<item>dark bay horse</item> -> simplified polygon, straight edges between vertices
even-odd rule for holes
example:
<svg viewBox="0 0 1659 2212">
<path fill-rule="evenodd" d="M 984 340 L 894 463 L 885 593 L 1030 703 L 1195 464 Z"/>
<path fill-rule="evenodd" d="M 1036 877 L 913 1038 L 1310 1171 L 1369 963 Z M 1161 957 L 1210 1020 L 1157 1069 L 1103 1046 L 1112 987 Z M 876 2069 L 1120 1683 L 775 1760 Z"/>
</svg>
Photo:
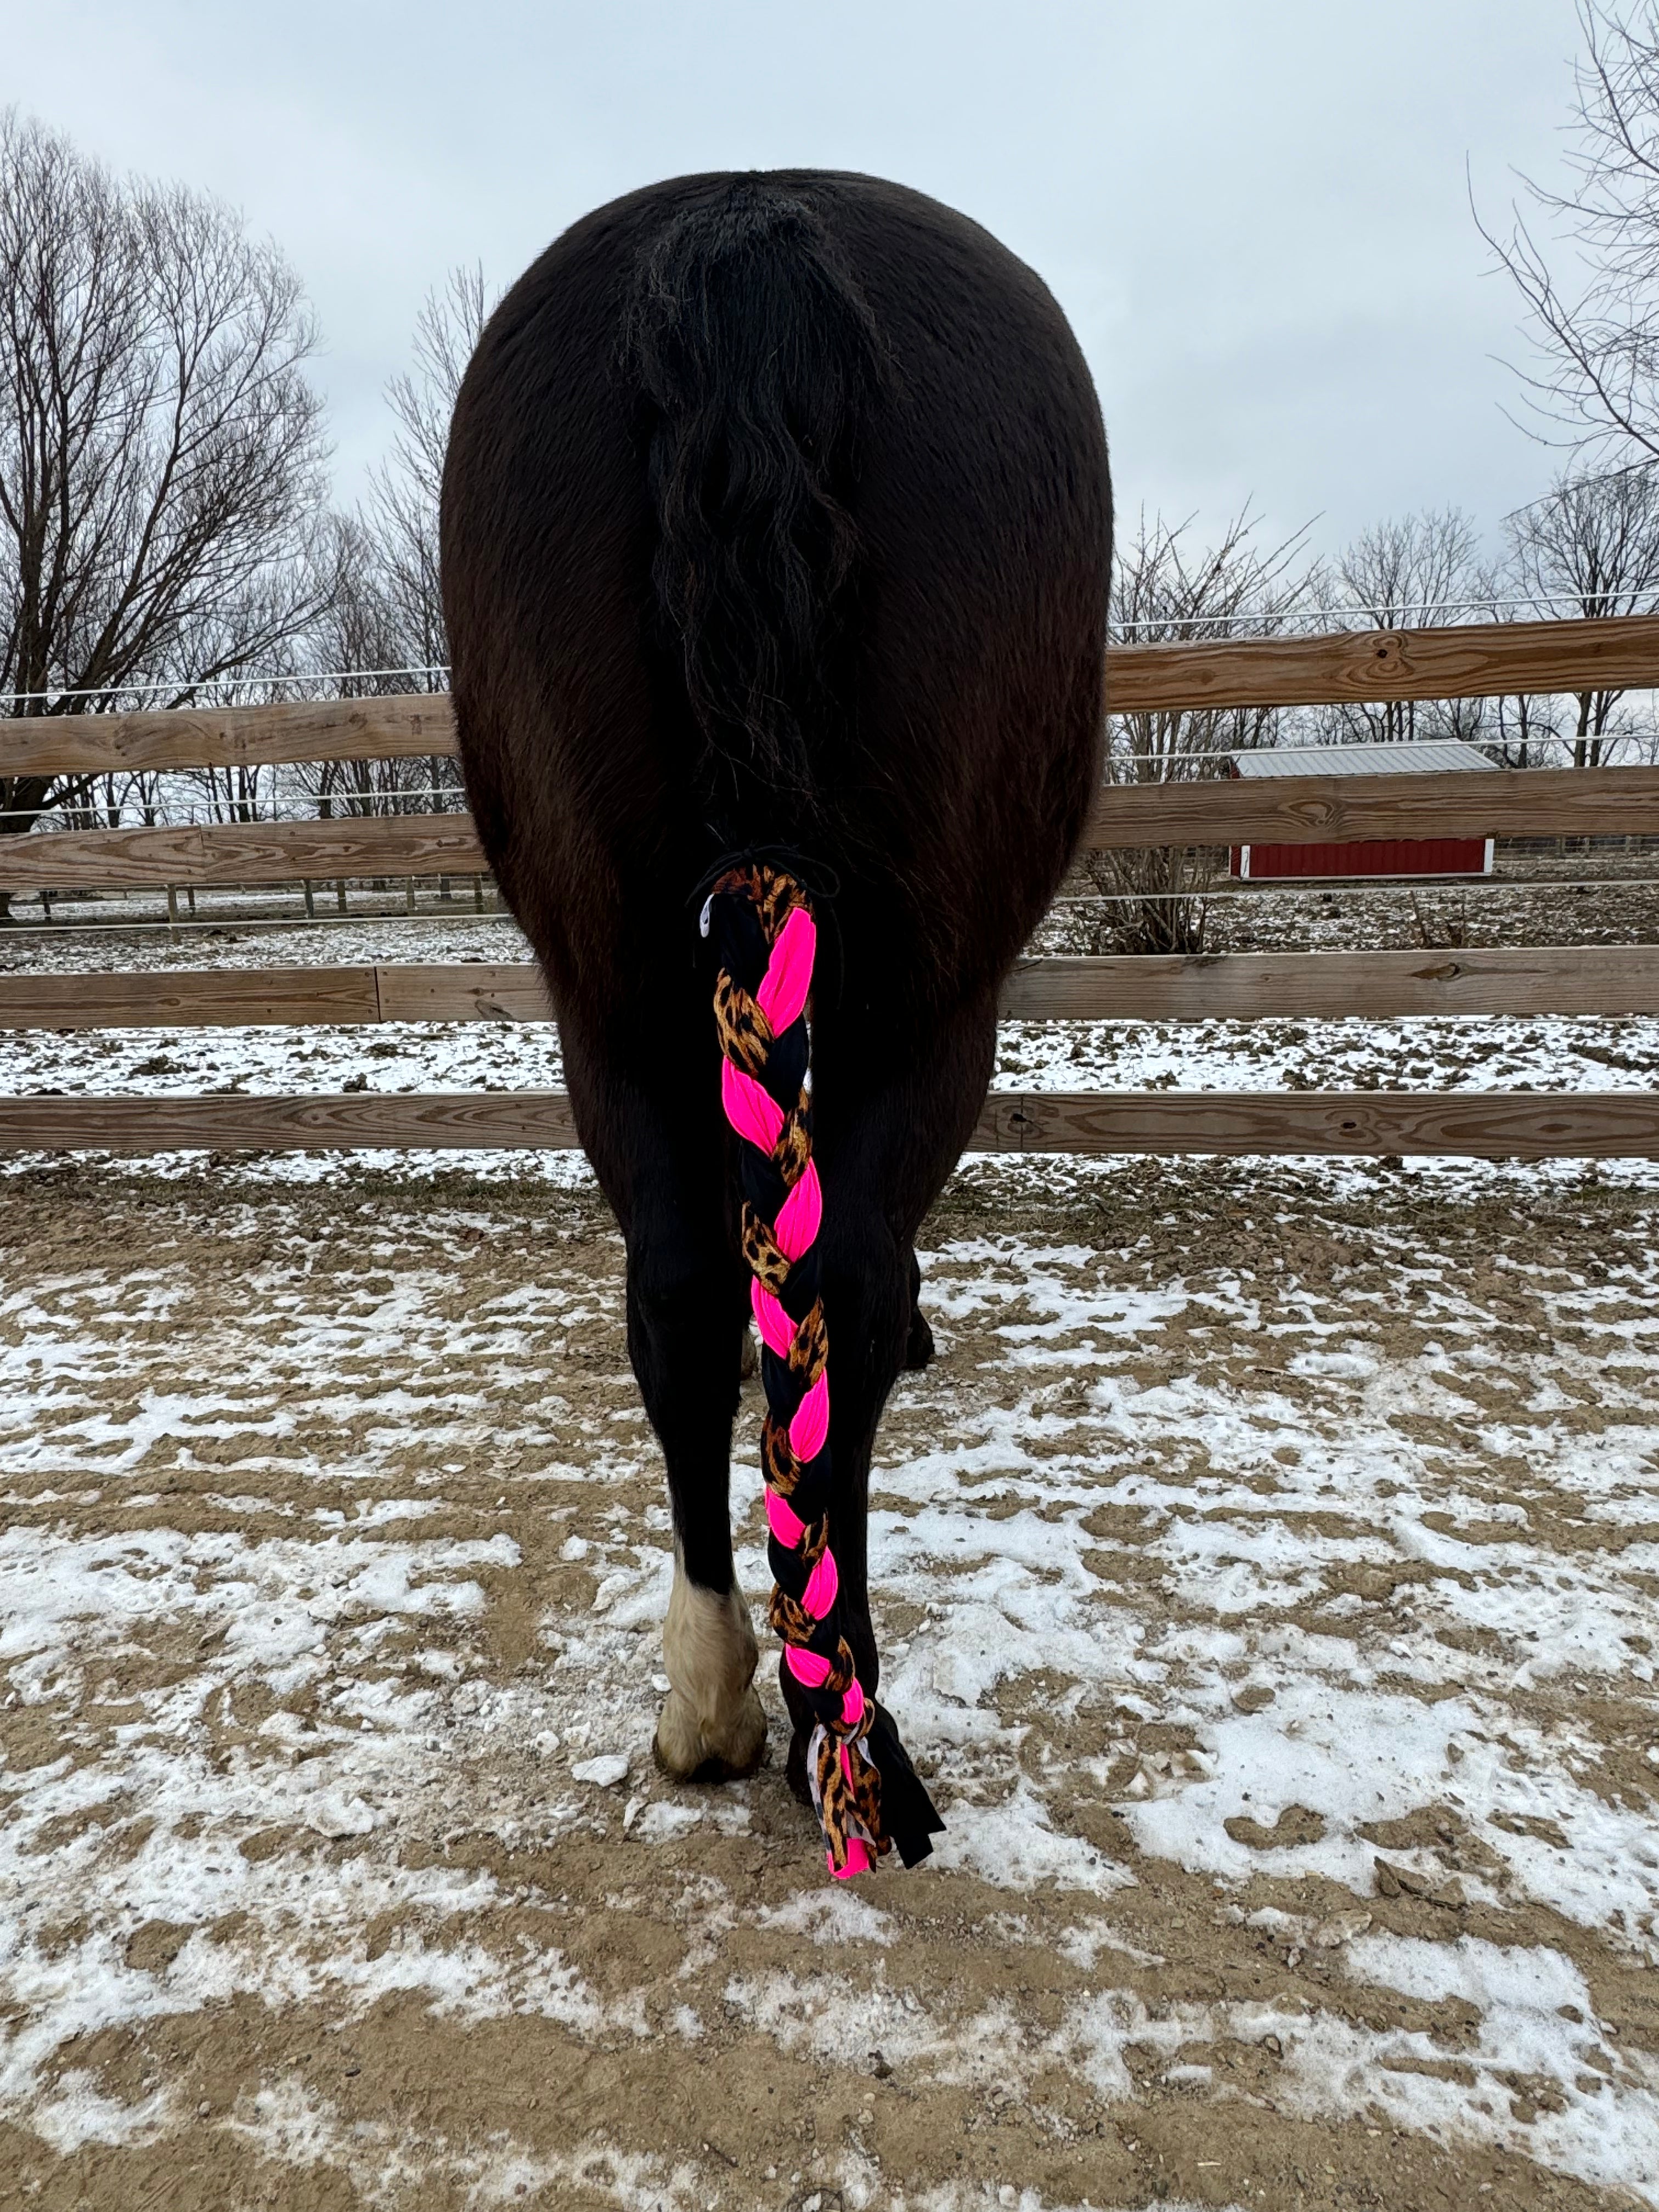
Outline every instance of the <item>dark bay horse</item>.
<svg viewBox="0 0 1659 2212">
<path fill-rule="evenodd" d="M 754 1314 L 769 1408 L 762 1449 L 793 1781 L 818 1807 L 833 1871 L 846 1875 L 893 1845 L 912 1863 L 939 1824 L 883 1707 L 868 1599 L 865 1500 L 878 1421 L 897 1371 L 927 1357 L 913 1238 L 971 1133 L 993 1068 L 997 988 L 1051 898 L 1078 842 L 1098 781 L 1111 515 L 1105 438 L 1091 380 L 1063 313 L 1038 277 L 974 222 L 911 190 L 854 174 L 801 171 L 688 177 L 636 191 L 577 222 L 538 260 L 492 316 L 459 391 L 443 486 L 442 578 L 465 779 L 486 855 L 550 987 L 579 1133 L 626 1240 L 629 1357 L 665 1459 L 678 1543 L 657 1757 L 677 1777 L 740 1775 L 758 1763 L 765 1737 L 749 1610 L 734 1583 L 726 1486 L 744 1328 Z"/>
</svg>

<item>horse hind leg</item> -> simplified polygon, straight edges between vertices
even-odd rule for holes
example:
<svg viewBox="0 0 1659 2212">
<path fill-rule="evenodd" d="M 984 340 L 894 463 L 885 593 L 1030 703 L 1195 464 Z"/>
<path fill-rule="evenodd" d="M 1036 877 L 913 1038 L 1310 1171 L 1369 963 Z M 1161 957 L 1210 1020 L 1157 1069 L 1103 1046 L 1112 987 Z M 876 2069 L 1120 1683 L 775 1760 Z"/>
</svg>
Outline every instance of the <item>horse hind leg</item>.
<svg viewBox="0 0 1659 2212">
<path fill-rule="evenodd" d="M 675 1532 L 673 1583 L 663 1635 L 669 1689 L 659 1717 L 653 1751 L 659 1766 L 678 1779 L 720 1780 L 750 1772 L 761 1761 L 766 1737 L 765 1715 L 753 1685 L 758 1645 L 732 1565 L 728 1498 L 729 1455 L 748 1305 L 744 1267 L 729 1248 L 725 1219 L 723 1139 L 712 1097 L 700 1115 L 679 1096 L 660 1100 L 626 1079 L 571 1025 L 566 1025 L 566 1069 L 590 1158 L 623 1226 L 628 1253 L 628 1347 L 647 1413 L 663 1449 Z"/>
<path fill-rule="evenodd" d="M 692 1582 L 677 1544 L 672 1589 L 664 1632 L 664 1656 L 670 1687 L 659 1718 L 653 1751 L 661 1769 L 679 1779 L 720 1780 L 752 1772 L 763 1754 L 766 1718 L 752 1680 L 758 1663 L 758 1647 L 747 1606 L 735 1580 L 723 1595 Z"/>
<path fill-rule="evenodd" d="M 690 1244 L 682 1228 L 662 1225 L 629 1256 L 629 1349 L 647 1412 L 664 1448 L 676 1531 L 673 1582 L 664 1631 L 664 1659 L 670 1686 L 655 1733 L 654 1753 L 660 1768 L 679 1779 L 720 1780 L 746 1774 L 760 1764 L 767 1724 L 753 1682 L 759 1650 L 732 1556 L 727 1489 L 731 1428 L 738 1394 L 739 1336 L 744 1325 L 740 1284 L 714 1222 L 706 1237 Z"/>
</svg>

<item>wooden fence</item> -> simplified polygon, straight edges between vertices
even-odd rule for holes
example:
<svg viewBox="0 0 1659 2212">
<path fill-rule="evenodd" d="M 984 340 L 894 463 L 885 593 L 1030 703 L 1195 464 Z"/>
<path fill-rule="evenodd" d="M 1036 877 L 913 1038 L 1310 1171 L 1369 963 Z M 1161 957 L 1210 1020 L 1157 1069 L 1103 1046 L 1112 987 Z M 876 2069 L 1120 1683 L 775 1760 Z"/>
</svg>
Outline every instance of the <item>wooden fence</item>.
<svg viewBox="0 0 1659 2212">
<path fill-rule="evenodd" d="M 1041 958 L 1020 963 L 1004 993 L 1004 1013 L 1026 1020 L 1659 1012 L 1659 947 L 1593 945 L 1467 951 L 1233 954 L 1206 957 Z M 992 1151 L 1659 1156 L 1659 1100 L 1643 1093 L 996 1092 L 988 1097 L 975 1147 Z M 1109 702 L 1118 713 L 1659 686 L 1659 617 L 1114 649 L 1108 664 Z M 1285 778 L 1106 787 L 1088 833 L 1094 848 L 1319 842 L 1433 836 L 1659 834 L 1659 768 Z M 0 975 L 0 1027 L 87 1028 L 550 1019 L 537 973 L 526 963 Z M 40 1096 L 0 1098 L 0 1147 L 100 1149 L 571 1146 L 576 1140 L 567 1100 L 556 1093 L 520 1092 L 178 1098 Z M 0 837 L 0 886 L 15 891 L 242 886 L 349 877 L 471 875 L 485 866 L 469 817 L 426 813 Z M 217 710 L 44 718 L 0 724 L 0 776 L 443 757 L 454 750 L 448 700 L 438 695 Z"/>
</svg>

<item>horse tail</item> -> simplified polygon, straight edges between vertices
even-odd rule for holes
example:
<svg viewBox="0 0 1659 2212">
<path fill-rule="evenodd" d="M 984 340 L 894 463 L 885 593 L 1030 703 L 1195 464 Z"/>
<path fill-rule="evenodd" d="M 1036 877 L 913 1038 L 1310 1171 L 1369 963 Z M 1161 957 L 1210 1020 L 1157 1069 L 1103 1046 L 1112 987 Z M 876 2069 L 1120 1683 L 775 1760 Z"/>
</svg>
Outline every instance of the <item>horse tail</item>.
<svg viewBox="0 0 1659 2212">
<path fill-rule="evenodd" d="M 848 1879 L 896 1844 L 907 1867 L 928 1855 L 941 1823 L 889 1718 L 860 1682 L 842 1625 L 838 1570 L 830 1541 L 829 1334 L 819 1288 L 822 1194 L 812 1151 L 807 1011 L 817 935 L 809 897 L 792 876 L 763 860 L 735 864 L 717 879 L 703 914 L 719 963 L 714 997 L 725 1115 L 739 1139 L 743 1253 L 751 1273 L 751 1307 L 762 1345 L 762 1375 L 767 1404 L 761 1451 L 774 1585 L 769 1620 L 784 1643 L 784 1662 L 814 1717 L 805 1766 L 833 1875 Z"/>
<path fill-rule="evenodd" d="M 767 1407 L 761 1447 L 774 1586 L 769 1618 L 784 1643 L 784 1664 L 814 1717 L 806 1767 L 832 1873 L 850 1877 L 896 1845 L 908 1864 L 927 1854 L 939 1822 L 890 1721 L 861 1682 L 845 1634 L 830 1523 L 829 1334 L 819 1287 L 823 1196 L 813 1158 L 807 1012 L 817 943 L 812 902 L 796 877 L 757 855 L 815 823 L 814 743 L 836 711 L 837 636 L 859 545 L 847 501 L 862 404 L 884 379 L 883 344 L 867 304 L 806 201 L 764 179 L 746 178 L 682 212 L 644 252 L 628 313 L 626 359 L 653 413 L 647 473 L 659 532 L 653 576 L 659 610 L 677 642 L 716 817 L 731 824 L 726 863 L 703 910 L 718 968 L 714 997 L 725 1114 L 739 1142 L 742 1251 L 750 1270 Z"/>
<path fill-rule="evenodd" d="M 705 767 L 725 767 L 726 794 L 739 802 L 757 787 L 771 805 L 762 834 L 775 836 L 790 814 L 812 813 L 812 738 L 833 702 L 831 666 L 841 599 L 854 568 L 858 539 L 845 500 L 861 404 L 884 380 L 884 348 L 869 306 L 805 200 L 759 178 L 737 178 L 718 196 L 684 210 L 644 251 L 626 317 L 625 361 L 652 413 L 647 477 L 659 532 L 653 574 L 658 608 L 678 647 L 687 699 L 705 747 Z"/>
</svg>

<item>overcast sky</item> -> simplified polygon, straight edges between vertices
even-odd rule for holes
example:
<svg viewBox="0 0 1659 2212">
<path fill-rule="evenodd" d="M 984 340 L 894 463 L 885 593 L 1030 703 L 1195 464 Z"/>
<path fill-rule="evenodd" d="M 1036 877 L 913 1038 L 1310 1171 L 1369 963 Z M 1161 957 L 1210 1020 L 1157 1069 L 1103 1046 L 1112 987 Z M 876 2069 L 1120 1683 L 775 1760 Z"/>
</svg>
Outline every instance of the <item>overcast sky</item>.
<svg viewBox="0 0 1659 2212">
<path fill-rule="evenodd" d="M 1141 503 L 1213 522 L 1249 498 L 1277 530 L 1318 517 L 1314 542 L 1328 551 L 1367 522 L 1423 504 L 1461 503 L 1491 532 L 1504 513 L 1541 489 L 1555 463 L 1504 418 L 1517 346 L 1513 297 L 1486 261 L 1468 206 L 1466 162 L 1484 212 L 1501 213 L 1518 169 L 1558 175 L 1577 29 L 1571 0 L 859 0 L 672 4 L 670 0 L 291 1 L 261 8 L 181 0 L 0 0 L 0 92 L 112 163 L 210 187 L 281 241 L 319 309 L 342 495 L 349 499 L 388 434 L 383 384 L 404 361 L 422 295 L 456 262 L 478 260 L 498 288 L 582 211 L 640 182 L 696 168 L 813 164 L 880 172 L 956 204 L 990 228 L 1044 275 L 1071 316 L 1100 384 L 1122 515 Z"/>
</svg>

